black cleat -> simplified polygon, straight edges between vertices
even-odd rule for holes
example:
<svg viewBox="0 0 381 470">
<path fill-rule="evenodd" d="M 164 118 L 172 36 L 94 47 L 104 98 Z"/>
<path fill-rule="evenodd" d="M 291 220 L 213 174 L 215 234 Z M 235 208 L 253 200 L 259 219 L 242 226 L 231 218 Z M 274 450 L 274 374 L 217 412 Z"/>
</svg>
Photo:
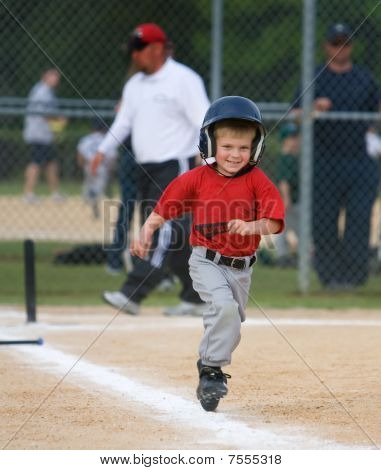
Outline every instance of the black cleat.
<svg viewBox="0 0 381 470">
<path fill-rule="evenodd" d="M 197 396 L 204 410 L 209 411 L 215 411 L 219 403 L 219 400 L 226 395 L 228 391 L 227 384 L 227 379 L 232 377 L 229 374 L 223 373 L 220 367 L 214 367 L 202 364 L 201 360 L 199 358 L 197 365 L 200 381 L 197 390 Z"/>
</svg>

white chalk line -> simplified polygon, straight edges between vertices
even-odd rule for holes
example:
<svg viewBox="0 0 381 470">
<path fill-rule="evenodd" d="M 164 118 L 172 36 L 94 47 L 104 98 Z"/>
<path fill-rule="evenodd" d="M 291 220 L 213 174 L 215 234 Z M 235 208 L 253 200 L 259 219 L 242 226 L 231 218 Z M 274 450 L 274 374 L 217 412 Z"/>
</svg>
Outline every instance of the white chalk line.
<svg viewBox="0 0 381 470">
<path fill-rule="evenodd" d="M 381 327 L 381 320 L 346 319 L 320 319 L 298 318 L 271 318 L 271 323 L 265 319 L 254 319 L 250 318 L 245 321 L 244 325 L 255 326 L 270 326 L 274 324 L 278 326 L 304 326 L 319 327 L 323 326 L 330 327 L 336 326 L 343 327 L 350 327 L 365 326 L 363 327 L 376 326 Z"/>
<path fill-rule="evenodd" d="M 176 394 L 152 387 L 112 371 L 108 368 L 81 359 L 66 379 L 85 389 L 91 384 L 103 388 L 105 393 L 117 395 L 121 401 L 126 401 L 129 406 L 139 406 L 144 418 L 159 420 L 181 431 L 183 429 L 190 430 L 203 438 L 197 438 L 201 449 L 203 444 L 219 444 L 229 448 L 246 449 L 340 449 L 367 448 L 358 446 L 345 446 L 335 442 L 308 436 L 299 428 L 291 428 L 281 431 L 262 429 L 255 429 L 240 421 L 230 418 L 228 414 L 222 412 L 214 413 L 208 413 L 202 410 L 197 400 L 191 401 Z M 42 372 L 53 374 L 58 378 L 63 377 L 76 361 L 77 357 L 48 346 L 21 346 L 16 349 L 8 348 L 8 352 Z M 6 339 L 12 339 L 9 335 Z"/>
<path fill-rule="evenodd" d="M 304 436 L 291 437 L 289 432 L 285 435 L 264 430 L 254 430 L 243 423 L 232 421 L 227 415 L 217 414 L 207 414 L 197 405 L 178 396 L 142 384 L 110 371 L 101 366 L 90 363 L 82 359 L 71 375 L 105 387 L 108 392 L 112 391 L 131 402 L 131 398 L 141 405 L 148 406 L 160 414 L 154 418 L 167 420 L 168 416 L 174 425 L 193 427 L 197 429 L 207 428 L 216 433 L 215 437 L 224 441 L 226 436 L 226 444 L 240 448 L 304 448 L 348 448 L 335 443 L 313 439 L 312 441 Z M 27 357 L 33 358 L 32 365 L 36 367 L 34 359 L 48 372 L 63 376 L 76 361 L 76 357 L 65 354 L 58 350 L 46 347 L 40 348 L 26 346 L 20 347 L 16 350 L 23 353 L 23 361 Z M 148 328 L 162 329 L 192 327 L 200 328 L 200 319 L 189 317 L 172 319 L 164 318 L 152 318 L 142 317 L 133 319 L 126 317 L 136 323 L 121 325 L 110 325 L 109 330 L 140 330 Z M 3 326 L 2 331 L 8 333 L 29 333 L 49 331 L 98 331 L 103 324 L 42 323 Z M 276 325 L 295 326 L 381 326 L 381 320 L 343 319 L 278 318 L 271 321 Z M 25 313 L 14 310 L 0 310 L 0 319 L 10 319 L 25 320 Z M 263 327 L 272 325 L 265 319 L 249 318 L 244 325 Z M 56 322 L 58 316 L 44 313 L 42 317 L 47 320 L 51 319 Z M 92 318 L 87 313 L 86 318 Z M 105 378 L 99 382 L 99 377 Z M 29 356 L 24 356 L 26 351 Z M 57 362 L 52 365 L 52 360 Z"/>
<path fill-rule="evenodd" d="M 271 322 L 264 318 L 249 318 L 243 323 L 244 327 L 249 326 L 262 327 L 283 326 L 306 327 L 381 327 L 381 320 L 373 319 L 327 319 L 321 318 L 317 319 L 305 318 L 272 318 Z M 199 328 L 203 326 L 200 318 L 190 317 L 179 317 L 175 318 L 157 317 L 144 317 L 136 318 L 123 315 L 121 318 L 125 318 L 127 323 L 121 324 L 112 324 L 108 327 L 107 331 L 134 331 L 148 329 L 160 330 L 192 328 Z M 99 319 L 98 323 L 57 323 L 57 315 L 51 315 L 46 313 L 40 316 L 45 320 L 52 319 L 52 324 L 45 321 L 27 324 L 23 323 L 18 325 L 3 325 L 2 328 L 11 329 L 14 331 L 27 332 L 39 331 L 42 333 L 46 331 L 56 331 L 60 332 L 69 331 L 86 331 L 90 332 L 97 331 L 104 325 Z M 21 321 L 25 321 L 26 315 L 22 312 L 14 310 L 0 310 L 0 320 L 7 320 L 17 319 Z M 92 318 L 88 314 L 86 318 Z M 79 315 L 79 319 L 83 318 Z"/>
</svg>

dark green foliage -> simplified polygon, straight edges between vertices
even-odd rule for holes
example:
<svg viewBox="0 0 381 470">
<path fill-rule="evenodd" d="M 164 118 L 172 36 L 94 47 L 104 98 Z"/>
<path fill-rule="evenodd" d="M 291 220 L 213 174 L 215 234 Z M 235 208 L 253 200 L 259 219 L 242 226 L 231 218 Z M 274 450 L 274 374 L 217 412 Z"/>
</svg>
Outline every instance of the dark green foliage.
<svg viewBox="0 0 381 470">
<path fill-rule="evenodd" d="M 0 50 L 2 61 L 0 76 L 0 95 L 25 96 L 44 68 L 56 64 L 66 75 L 58 93 L 64 97 L 118 98 L 125 78 L 127 59 L 121 47 L 136 24 L 151 21 L 161 24 L 175 45 L 175 56 L 198 71 L 209 85 L 210 76 L 212 0 L 52 0 L 5 0 L 0 7 Z M 303 5 L 302 0 L 268 0 L 261 2 L 250 0 L 224 0 L 224 38 L 223 93 L 247 95 L 257 101 L 290 101 L 300 75 Z M 377 9 L 364 21 L 378 2 L 374 0 L 317 0 L 317 59 L 322 60 L 321 45 L 327 25 L 334 21 L 345 20 L 354 28 L 362 24 L 357 34 L 355 57 L 373 70 L 376 76 L 381 80 L 381 61 L 377 60 L 381 46 L 381 37 L 378 33 L 381 16 L 381 8 Z"/>
</svg>

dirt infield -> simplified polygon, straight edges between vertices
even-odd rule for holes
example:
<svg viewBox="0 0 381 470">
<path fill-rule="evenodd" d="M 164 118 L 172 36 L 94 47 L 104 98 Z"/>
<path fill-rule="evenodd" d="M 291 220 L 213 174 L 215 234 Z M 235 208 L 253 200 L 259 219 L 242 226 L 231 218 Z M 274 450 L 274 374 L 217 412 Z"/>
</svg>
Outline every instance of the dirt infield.
<svg viewBox="0 0 381 470">
<path fill-rule="evenodd" d="M 37 325 L 25 325 L 22 310 L 4 306 L 0 310 L 0 339 L 44 337 L 44 346 L 1 346 L 0 393 L 2 397 L 0 447 L 10 449 L 299 449 L 373 448 L 381 446 L 381 424 L 379 411 L 381 407 L 381 311 L 359 311 L 273 310 L 266 312 L 271 322 L 256 310 L 251 310 L 242 330 L 242 341 L 234 355 L 233 364 L 224 370 L 232 375 L 229 385 L 229 394 L 220 404 L 217 413 L 207 413 L 202 410 L 195 396 L 197 347 L 202 331 L 202 320 L 197 318 L 165 318 L 155 309 L 145 308 L 140 317 L 131 317 L 107 308 L 41 308 Z"/>
<path fill-rule="evenodd" d="M 54 240 L 74 242 L 99 242 L 112 240 L 113 230 L 117 215 L 118 200 L 104 200 L 100 202 L 100 216 L 97 220 L 93 217 L 91 208 L 85 203 L 82 197 L 78 196 L 69 197 L 63 202 L 55 202 L 49 197 L 41 197 L 40 202 L 35 204 L 26 203 L 21 196 L 2 196 L 0 200 L 0 212 L 2 216 L 2 222 L 0 226 L 0 240 L 19 240 L 27 237 L 37 240 Z"/>
</svg>

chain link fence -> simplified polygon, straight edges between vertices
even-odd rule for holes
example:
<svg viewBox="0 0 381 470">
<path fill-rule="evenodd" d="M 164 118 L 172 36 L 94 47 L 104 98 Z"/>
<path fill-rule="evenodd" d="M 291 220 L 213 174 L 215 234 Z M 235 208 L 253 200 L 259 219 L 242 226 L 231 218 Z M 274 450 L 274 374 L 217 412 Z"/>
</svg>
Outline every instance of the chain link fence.
<svg viewBox="0 0 381 470">
<path fill-rule="evenodd" d="M 202 76 L 211 99 L 224 95 L 244 95 L 258 103 L 268 130 L 267 149 L 261 166 L 279 186 L 287 202 L 288 231 L 260 249 L 259 262 L 273 267 L 297 268 L 302 273 L 300 285 L 305 292 L 310 287 L 305 281 L 311 267 L 316 268 L 321 285 L 330 288 L 352 288 L 365 282 L 369 273 L 373 276 L 379 275 L 381 262 L 379 178 L 380 168 L 380 127 L 377 115 L 381 81 L 380 36 L 381 8 L 376 0 L 269 0 L 265 2 L 246 0 L 143 0 L 139 2 L 115 0 L 51 0 L 0 0 L 0 46 L 3 65 L 0 74 L 0 210 L 2 217 L 0 240 L 10 242 L 30 238 L 64 247 L 54 258 L 56 263 L 105 263 L 104 245 L 112 244 L 123 187 L 118 181 L 132 171 L 130 154 L 122 149 L 107 172 L 109 176 L 93 194 L 86 192 L 83 162 L 78 157 L 81 139 L 95 131 L 102 132 L 96 117 L 110 125 L 127 76 L 129 60 L 126 48 L 129 34 L 137 24 L 152 21 L 161 25 L 171 40 L 175 59 L 191 67 Z M 25 122 L 31 110 L 30 92 L 47 69 L 57 69 L 62 77 L 54 92 L 54 110 L 32 110 L 42 119 L 50 115 L 49 129 L 52 133 L 59 170 L 59 185 L 43 170 L 32 192 L 26 186 L 26 171 L 32 152 L 25 140 Z M 339 66 L 337 78 L 331 68 L 316 68 L 338 52 L 342 45 L 344 54 L 350 52 L 356 67 L 355 76 Z M 327 50 L 327 27 L 340 21 L 350 26 L 349 44 L 331 44 L 331 52 Z M 313 114 L 313 98 L 329 96 L 329 107 L 321 103 L 320 114 Z M 307 87 L 303 80 L 308 66 L 314 78 Z M 308 42 L 312 48 L 303 55 L 303 48 Z M 365 148 L 367 131 L 368 145 L 369 157 Z"/>
</svg>

